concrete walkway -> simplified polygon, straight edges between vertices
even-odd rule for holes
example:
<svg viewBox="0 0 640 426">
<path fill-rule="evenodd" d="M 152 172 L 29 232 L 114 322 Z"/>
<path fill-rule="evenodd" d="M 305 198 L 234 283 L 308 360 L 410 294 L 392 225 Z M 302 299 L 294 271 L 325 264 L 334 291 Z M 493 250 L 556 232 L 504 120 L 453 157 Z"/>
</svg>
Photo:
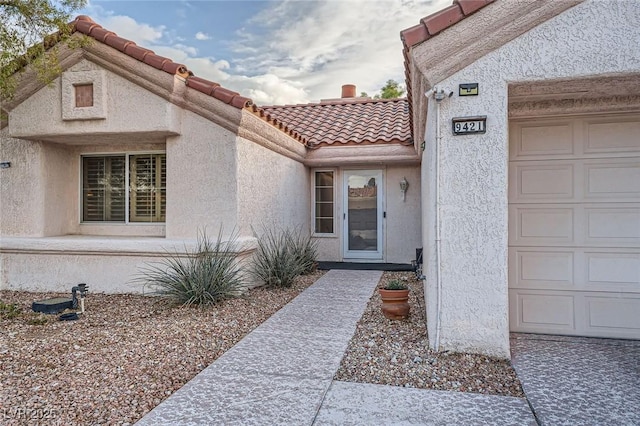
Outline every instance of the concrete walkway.
<svg viewBox="0 0 640 426">
<path fill-rule="evenodd" d="M 424 390 L 378 385 L 338 382 L 332 380 L 356 326 L 383 272 L 332 270 L 251 333 L 192 380 L 140 420 L 137 425 L 216 425 L 220 424 L 265 425 L 382 425 L 503 424 L 534 425 L 535 421 L 525 399 L 465 393 Z"/>
</svg>

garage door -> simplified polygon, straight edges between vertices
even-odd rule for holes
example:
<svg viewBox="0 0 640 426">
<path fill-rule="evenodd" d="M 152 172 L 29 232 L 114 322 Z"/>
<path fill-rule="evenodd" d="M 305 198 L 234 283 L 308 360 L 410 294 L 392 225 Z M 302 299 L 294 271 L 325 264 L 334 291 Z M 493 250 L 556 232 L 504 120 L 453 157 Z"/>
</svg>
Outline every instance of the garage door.
<svg viewBox="0 0 640 426">
<path fill-rule="evenodd" d="M 510 126 L 509 204 L 509 287 L 510 327 L 511 331 L 640 339 L 640 115 L 592 116 L 512 122 Z"/>
</svg>

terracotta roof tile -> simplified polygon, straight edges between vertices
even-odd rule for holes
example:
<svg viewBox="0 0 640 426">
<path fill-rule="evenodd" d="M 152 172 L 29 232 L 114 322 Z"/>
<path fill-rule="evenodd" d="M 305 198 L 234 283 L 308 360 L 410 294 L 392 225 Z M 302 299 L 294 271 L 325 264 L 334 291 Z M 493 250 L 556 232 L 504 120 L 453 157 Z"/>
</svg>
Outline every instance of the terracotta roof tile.
<svg viewBox="0 0 640 426">
<path fill-rule="evenodd" d="M 436 35 L 436 34 L 462 20 L 464 16 L 460 7 L 456 2 L 454 4 L 421 20 L 421 22 L 427 29 L 430 36 Z"/>
<path fill-rule="evenodd" d="M 400 34 L 404 47 L 403 53 L 404 57 L 405 73 L 409 114 L 411 132 L 413 132 L 412 95 L 410 61 L 409 51 L 412 47 L 425 41 L 457 23 L 496 0 L 454 0 L 452 5 L 421 19 L 419 24 L 404 30 Z"/>
<path fill-rule="evenodd" d="M 458 4 L 464 16 L 468 16 L 473 13 L 490 3 L 490 1 L 482 0 L 454 0 L 454 3 Z"/>
<path fill-rule="evenodd" d="M 150 50 L 136 45 L 130 44 L 125 49 L 124 53 L 140 61 L 143 61 L 145 56 L 149 54 L 154 54 L 154 52 Z"/>
<path fill-rule="evenodd" d="M 370 99 L 347 101 L 342 99 L 334 101 L 299 105 L 269 106 L 254 109 L 255 114 L 260 116 L 273 123 L 280 126 L 294 137 L 310 146 L 341 144 L 406 143 L 412 142 L 409 124 L 407 99 L 375 100 Z"/>
<path fill-rule="evenodd" d="M 170 74 L 187 74 L 186 81 L 187 86 L 213 97 L 236 108 L 240 109 L 248 107 L 253 105 L 252 100 L 239 94 L 239 93 L 223 88 L 218 84 L 204 79 L 193 76 L 189 76 L 189 72 L 183 64 L 175 63 L 170 59 L 157 55 L 151 50 L 136 45 L 133 41 L 126 39 L 120 37 L 96 23 L 88 16 L 78 16 L 72 23 L 74 30 L 91 37 L 98 41 L 114 48 L 137 60 Z"/>
<path fill-rule="evenodd" d="M 439 11 L 425 17 L 420 20 L 420 24 L 401 31 L 401 38 L 406 49 L 410 48 L 422 42 L 448 28 L 454 25 L 461 20 L 481 9 L 483 7 L 493 2 L 495 0 L 454 0 L 453 4 Z"/>
</svg>

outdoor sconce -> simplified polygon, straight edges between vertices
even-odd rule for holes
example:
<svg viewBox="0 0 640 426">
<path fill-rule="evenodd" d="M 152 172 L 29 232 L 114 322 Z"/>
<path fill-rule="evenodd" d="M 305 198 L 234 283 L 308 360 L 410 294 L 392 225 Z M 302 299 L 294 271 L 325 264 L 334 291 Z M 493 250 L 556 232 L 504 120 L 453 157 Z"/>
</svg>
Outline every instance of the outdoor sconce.
<svg viewBox="0 0 640 426">
<path fill-rule="evenodd" d="M 5 162 L 0 162 L 0 169 L 4 169 L 12 167 L 11 166 L 11 162 L 7 161 Z"/>
<path fill-rule="evenodd" d="M 403 202 L 405 201 L 406 197 L 406 192 L 409 186 L 409 184 L 405 177 L 404 176 L 400 182 L 400 187 L 402 194 L 402 198 Z"/>
</svg>

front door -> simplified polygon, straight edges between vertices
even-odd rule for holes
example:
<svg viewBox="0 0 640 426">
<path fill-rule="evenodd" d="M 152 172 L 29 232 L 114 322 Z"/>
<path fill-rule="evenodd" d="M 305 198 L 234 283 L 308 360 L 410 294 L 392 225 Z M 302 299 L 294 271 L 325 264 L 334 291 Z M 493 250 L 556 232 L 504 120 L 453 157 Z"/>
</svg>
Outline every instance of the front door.
<svg viewBox="0 0 640 426">
<path fill-rule="evenodd" d="M 344 259 L 366 259 L 383 260 L 382 241 L 382 226 L 383 174 L 381 170 L 352 170 L 344 172 L 344 204 L 345 208 L 344 221 Z"/>
</svg>

